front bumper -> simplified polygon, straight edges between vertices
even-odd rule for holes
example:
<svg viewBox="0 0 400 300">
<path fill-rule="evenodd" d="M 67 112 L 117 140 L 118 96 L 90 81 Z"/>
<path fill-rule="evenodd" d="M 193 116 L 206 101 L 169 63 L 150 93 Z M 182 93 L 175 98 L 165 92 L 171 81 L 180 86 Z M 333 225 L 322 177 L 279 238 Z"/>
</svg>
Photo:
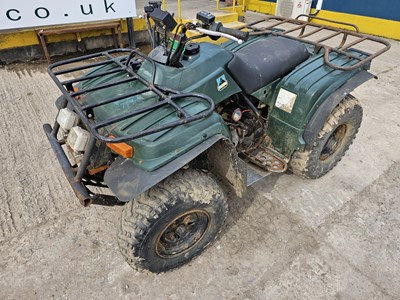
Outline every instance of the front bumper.
<svg viewBox="0 0 400 300">
<path fill-rule="evenodd" d="M 89 161 L 91 150 L 94 146 L 95 142 L 95 139 L 92 135 L 89 141 L 84 155 L 82 161 L 77 169 L 72 167 L 63 149 L 62 150 L 62 145 L 58 140 L 56 136 L 58 129 L 58 124 L 56 123 L 53 129 L 50 124 L 44 124 L 43 128 L 49 141 L 52 148 L 60 164 L 64 173 L 68 180 L 75 194 L 83 206 L 88 206 L 92 203 L 96 196 L 91 196 L 88 190 L 82 181 L 84 175 Z"/>
</svg>

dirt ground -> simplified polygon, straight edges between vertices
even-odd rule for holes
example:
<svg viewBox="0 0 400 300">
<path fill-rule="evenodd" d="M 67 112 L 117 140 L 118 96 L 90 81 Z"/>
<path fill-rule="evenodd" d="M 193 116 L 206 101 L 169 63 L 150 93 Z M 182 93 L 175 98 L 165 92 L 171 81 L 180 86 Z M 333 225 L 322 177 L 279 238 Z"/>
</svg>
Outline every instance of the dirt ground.
<svg viewBox="0 0 400 300">
<path fill-rule="evenodd" d="M 230 215 L 220 238 L 198 258 L 177 270 L 160 275 L 132 270 L 124 261 L 118 249 L 115 233 L 122 207 L 81 207 L 67 183 L 42 130 L 42 123 L 52 122 L 56 114 L 54 103 L 59 93 L 47 74 L 45 63 L 16 64 L 0 67 L 0 178 L 0 299 L 317 299 L 400 299 L 400 293 L 400 86 L 400 42 L 392 41 L 392 50 L 375 60 L 371 71 L 380 78 L 370 81 L 357 89 L 353 94 L 361 100 L 364 110 L 364 120 L 357 138 L 346 156 L 332 172 L 319 180 L 305 180 L 292 175 L 273 175 L 253 185 L 244 199 L 230 199 Z"/>
</svg>

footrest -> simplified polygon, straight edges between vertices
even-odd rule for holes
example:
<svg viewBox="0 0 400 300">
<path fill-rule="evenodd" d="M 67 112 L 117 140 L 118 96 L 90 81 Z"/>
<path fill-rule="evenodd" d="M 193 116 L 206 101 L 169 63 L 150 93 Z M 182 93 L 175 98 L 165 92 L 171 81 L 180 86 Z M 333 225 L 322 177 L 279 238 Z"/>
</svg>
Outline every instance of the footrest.
<svg viewBox="0 0 400 300">
<path fill-rule="evenodd" d="M 262 146 L 252 151 L 247 153 L 246 152 L 246 157 L 253 163 L 270 172 L 279 173 L 284 173 L 287 169 L 287 162 L 277 153 L 273 150 Z"/>
</svg>

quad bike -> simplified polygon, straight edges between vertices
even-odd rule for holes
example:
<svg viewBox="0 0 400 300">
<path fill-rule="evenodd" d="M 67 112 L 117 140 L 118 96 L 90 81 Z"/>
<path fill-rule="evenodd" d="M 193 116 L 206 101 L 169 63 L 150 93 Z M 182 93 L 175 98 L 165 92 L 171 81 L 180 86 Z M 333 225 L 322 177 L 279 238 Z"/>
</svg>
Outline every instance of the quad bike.
<svg viewBox="0 0 400 300">
<path fill-rule="evenodd" d="M 228 212 L 227 196 L 233 194 L 243 198 L 248 186 L 271 172 L 290 172 L 309 178 L 317 178 L 324 175 L 338 163 L 352 142 L 360 126 L 362 115 L 361 103 L 348 93 L 374 76 L 367 72 L 371 60 L 389 49 L 391 45 L 384 40 L 359 33 L 356 27 L 351 31 L 294 19 L 271 17 L 238 29 L 225 28 L 209 13 L 199 12 L 195 23 L 177 24 L 171 15 L 153 2 L 145 10 L 154 49 L 148 55 L 129 49 L 115 49 L 55 63 L 49 67 L 49 73 L 63 94 L 56 102 L 59 111 L 54 126 L 44 125 L 45 132 L 64 172 L 76 195 L 84 206 L 94 203 L 101 204 L 124 204 L 118 236 L 119 248 L 131 266 L 157 272 L 163 272 L 182 265 L 203 251 L 218 236 Z M 380 50 L 371 53 L 356 47 L 366 42 L 380 46 Z M 225 39 L 223 44 L 194 41 L 208 37 L 212 40 Z M 98 192 L 98 187 L 112 191 L 108 195 Z M 338 39 L 336 46 L 328 45 Z"/>
</svg>

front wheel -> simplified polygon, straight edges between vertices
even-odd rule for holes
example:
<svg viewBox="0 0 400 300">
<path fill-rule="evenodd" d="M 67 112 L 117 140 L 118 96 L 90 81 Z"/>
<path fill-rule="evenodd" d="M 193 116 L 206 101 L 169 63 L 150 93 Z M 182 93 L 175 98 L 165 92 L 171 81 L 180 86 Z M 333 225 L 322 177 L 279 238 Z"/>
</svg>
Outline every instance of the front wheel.
<svg viewBox="0 0 400 300">
<path fill-rule="evenodd" d="M 220 231 L 227 215 L 227 204 L 224 192 L 215 180 L 203 172 L 189 169 L 180 171 L 171 176 L 136 199 L 126 204 L 123 211 L 118 236 L 118 242 L 122 253 L 130 265 L 137 269 L 147 269 L 156 273 L 164 272 L 177 267 L 187 262 L 200 253 L 214 240 Z"/>
<path fill-rule="evenodd" d="M 306 145 L 306 151 L 295 151 L 289 164 L 289 168 L 294 174 L 313 179 L 318 178 L 324 175 L 334 167 L 341 159 L 352 143 L 356 135 L 361 124 L 363 111 L 359 101 L 351 95 L 347 95 L 332 112 L 312 145 Z"/>
</svg>

